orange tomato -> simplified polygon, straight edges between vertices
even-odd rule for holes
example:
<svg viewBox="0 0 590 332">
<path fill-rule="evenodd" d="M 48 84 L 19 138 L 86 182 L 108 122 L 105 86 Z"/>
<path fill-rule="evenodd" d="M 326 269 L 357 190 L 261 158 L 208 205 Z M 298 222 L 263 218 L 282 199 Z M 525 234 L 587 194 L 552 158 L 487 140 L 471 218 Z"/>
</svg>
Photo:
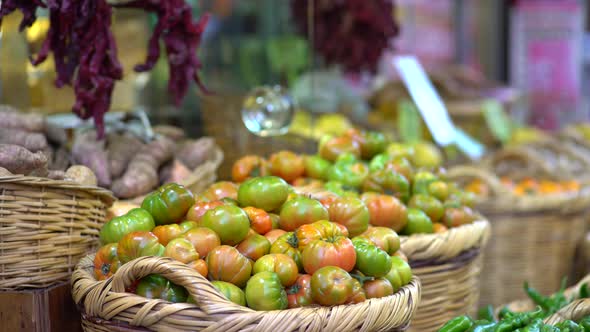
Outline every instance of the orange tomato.
<svg viewBox="0 0 590 332">
<path fill-rule="evenodd" d="M 258 156 L 254 155 L 248 155 L 241 158 L 235 162 L 232 168 L 232 180 L 239 183 L 243 182 L 253 177 L 265 176 L 269 174 L 268 163 L 262 158 Z"/>
<path fill-rule="evenodd" d="M 250 222 L 250 226 L 253 230 L 259 234 L 263 235 L 272 230 L 273 225 L 272 220 L 269 214 L 264 210 L 253 207 L 246 207 L 242 209 L 244 210 L 248 216 Z"/>
<path fill-rule="evenodd" d="M 479 196 L 484 196 L 484 197 L 489 195 L 489 189 L 486 183 L 485 184 L 482 180 L 476 179 L 469 183 L 465 188 L 465 190 L 473 193 Z"/>
<path fill-rule="evenodd" d="M 440 223 L 434 223 L 433 225 L 433 229 L 434 233 L 442 233 L 447 231 L 448 229 L 444 224 Z"/>
<path fill-rule="evenodd" d="M 189 267 L 195 270 L 204 277 L 207 278 L 208 273 L 208 269 L 206 261 L 202 259 L 198 259 L 188 263 L 187 264 Z"/>
</svg>

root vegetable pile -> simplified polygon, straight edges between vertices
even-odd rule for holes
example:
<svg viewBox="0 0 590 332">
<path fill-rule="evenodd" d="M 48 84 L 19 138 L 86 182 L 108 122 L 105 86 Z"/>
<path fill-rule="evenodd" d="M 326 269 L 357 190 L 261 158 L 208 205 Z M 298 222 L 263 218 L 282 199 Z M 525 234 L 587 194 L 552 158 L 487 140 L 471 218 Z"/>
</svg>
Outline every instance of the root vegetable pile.
<svg viewBox="0 0 590 332">
<path fill-rule="evenodd" d="M 56 86 L 73 85 L 76 97 L 73 111 L 83 119 L 94 118 L 99 139 L 104 136 L 104 114 L 109 110 L 115 82 L 123 78 L 123 71 L 117 56 L 117 48 L 111 29 L 112 8 L 106 0 L 5 0 L 0 3 L 0 24 L 3 17 L 17 10 L 23 12 L 23 19 L 20 26 L 21 30 L 32 25 L 36 19 L 35 11 L 40 7 L 49 9 L 50 26 L 48 34 L 38 55 L 32 62 L 35 66 L 43 63 L 52 52 L 57 73 Z M 170 71 L 169 90 L 178 106 L 187 92 L 190 84 L 193 80 L 204 90 L 198 75 L 201 65 L 196 54 L 208 17 L 204 16 L 197 22 L 193 21 L 191 7 L 183 0 L 138 0 L 123 3 L 117 7 L 138 8 L 155 13 L 158 17 L 158 22 L 149 43 L 148 56 L 144 64 L 136 66 L 135 71 L 147 71 L 153 68 L 160 56 L 160 40 L 163 40 L 168 56 Z"/>
</svg>

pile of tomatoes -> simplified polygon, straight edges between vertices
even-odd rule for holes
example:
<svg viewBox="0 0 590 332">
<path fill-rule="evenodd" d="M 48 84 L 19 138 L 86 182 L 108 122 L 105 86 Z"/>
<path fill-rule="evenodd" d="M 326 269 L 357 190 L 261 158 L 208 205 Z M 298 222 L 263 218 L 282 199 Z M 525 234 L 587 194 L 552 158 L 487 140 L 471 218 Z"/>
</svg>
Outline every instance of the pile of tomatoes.
<svg viewBox="0 0 590 332">
<path fill-rule="evenodd" d="M 272 154 L 268 159 L 255 155 L 246 155 L 233 164 L 232 177 L 235 182 L 243 182 L 253 177 L 269 175 L 280 177 L 294 186 L 310 189 L 322 189 L 343 197 L 359 198 L 369 209 L 371 225 L 389 227 L 403 235 L 443 232 L 452 227 L 457 227 L 474 221 L 479 217 L 472 209 L 476 197 L 473 193 L 464 191 L 444 178 L 444 170 L 438 167 L 439 159 L 430 157 L 431 152 L 424 148 L 417 149 L 415 145 L 394 143 L 388 143 L 383 135 L 377 132 L 363 131 L 353 129 L 338 137 L 327 136 L 320 141 L 317 155 L 300 155 L 290 151 L 282 151 Z"/>
<path fill-rule="evenodd" d="M 121 265 L 143 256 L 166 256 L 188 265 L 210 281 L 229 301 L 258 310 L 275 310 L 318 305 L 327 306 L 358 303 L 368 299 L 389 296 L 411 281 L 412 273 L 406 257 L 400 252 L 400 238 L 394 229 L 379 224 L 392 217 L 399 226 L 401 215 L 382 215 L 376 225 L 371 219 L 374 212 L 381 208 L 381 198 L 366 203 L 361 198 L 347 196 L 332 196 L 320 201 L 298 193 L 284 180 L 276 176 L 252 177 L 239 185 L 231 182 L 217 182 L 196 197 L 181 185 L 167 184 L 145 198 L 142 205 L 112 219 L 103 226 L 100 233 L 101 247 L 95 256 L 94 270 L 97 280 L 104 280 L 113 275 Z M 160 275 L 152 274 L 137 281 L 128 291 L 149 298 L 155 298 L 175 302 L 194 302 L 185 289 Z"/>
<path fill-rule="evenodd" d="M 555 195 L 574 194 L 578 193 L 581 189 L 580 183 L 574 180 L 561 181 L 545 180 L 541 179 L 541 180 L 528 177 L 518 180 L 513 180 L 507 177 L 502 177 L 501 181 L 504 186 L 518 196 L 537 195 Z M 486 183 L 478 179 L 476 179 L 466 185 L 465 190 L 466 190 L 482 197 L 488 197 L 490 194 L 490 189 Z"/>
</svg>

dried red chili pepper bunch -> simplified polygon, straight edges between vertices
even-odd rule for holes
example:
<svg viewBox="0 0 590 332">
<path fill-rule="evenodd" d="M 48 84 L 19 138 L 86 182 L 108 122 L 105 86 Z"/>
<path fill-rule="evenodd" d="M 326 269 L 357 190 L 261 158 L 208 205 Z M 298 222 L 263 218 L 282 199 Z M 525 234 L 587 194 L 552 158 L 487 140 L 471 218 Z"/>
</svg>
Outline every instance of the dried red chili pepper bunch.
<svg viewBox="0 0 590 332">
<path fill-rule="evenodd" d="M 394 5 L 392 0 L 314 0 L 313 4 L 314 8 L 314 47 L 323 57 L 327 64 L 339 64 L 347 71 L 358 72 L 364 70 L 375 71 L 380 57 L 385 49 L 389 47 L 391 39 L 397 35 L 399 30 L 393 16 Z M 292 0 L 293 14 L 297 25 L 303 33 L 308 34 L 308 6 L 311 0 Z"/>
<path fill-rule="evenodd" d="M 0 3 L 0 19 L 16 10 L 20 10 L 24 15 L 20 26 L 21 30 L 35 22 L 37 9 L 41 7 L 49 10 L 50 26 L 47 37 L 37 58 L 32 60 L 33 65 L 37 65 L 45 61 L 52 52 L 57 73 L 56 86 L 73 85 L 76 96 L 76 101 L 72 110 L 83 119 L 93 118 L 100 138 L 104 135 L 104 114 L 109 110 L 115 82 L 123 77 L 123 71 L 117 56 L 117 48 L 111 29 L 112 7 L 104 0 L 5 0 Z M 158 22 L 149 43 L 148 57 L 145 64 L 136 66 L 135 71 L 147 71 L 152 69 L 160 57 L 160 38 L 164 41 L 170 68 L 169 90 L 178 105 L 188 91 L 190 82 L 194 80 L 204 90 L 197 73 L 201 66 L 196 54 L 207 20 L 207 16 L 202 17 L 197 23 L 193 21 L 191 7 L 183 0 L 138 0 L 120 5 L 120 7 L 139 8 L 158 14 Z"/>
</svg>

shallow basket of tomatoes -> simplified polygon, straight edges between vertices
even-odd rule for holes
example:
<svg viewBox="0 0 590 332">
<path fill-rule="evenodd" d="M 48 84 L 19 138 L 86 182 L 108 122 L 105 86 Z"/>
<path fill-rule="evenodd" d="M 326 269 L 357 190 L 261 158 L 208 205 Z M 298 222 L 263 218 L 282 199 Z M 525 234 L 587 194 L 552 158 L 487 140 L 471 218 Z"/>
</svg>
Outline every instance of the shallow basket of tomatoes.
<svg viewBox="0 0 590 332">
<path fill-rule="evenodd" d="M 113 276 L 103 281 L 97 281 L 93 272 L 94 255 L 82 259 L 76 268 L 72 277 L 72 294 L 82 313 L 82 324 L 85 331 L 134 331 L 163 330 L 188 331 L 303 331 L 402 331 L 406 330 L 419 302 L 421 289 L 419 281 L 415 278 L 407 285 L 391 296 L 370 299 L 360 303 L 327 307 L 319 306 L 270 311 L 256 311 L 229 301 L 206 279 L 195 270 L 184 264 L 167 257 L 156 257 L 148 256 L 135 259 L 121 266 Z M 185 288 L 195 303 L 173 303 L 158 299 L 150 299 L 126 292 L 133 282 L 151 274 L 158 274 L 176 284 Z"/>
<path fill-rule="evenodd" d="M 586 232 L 587 208 L 590 201 L 590 190 L 582 183 L 567 179 L 567 174 L 553 174 L 550 166 L 538 155 L 529 150 L 517 148 L 511 148 L 500 151 L 493 155 L 481 165 L 473 166 L 458 166 L 449 170 L 448 176 L 466 185 L 468 189 L 478 194 L 477 207 L 490 221 L 494 240 L 486 247 L 482 275 L 483 284 L 480 302 L 497 306 L 510 301 L 522 288 L 522 281 L 527 280 L 545 294 L 559 288 L 562 277 L 571 273 L 576 249 Z"/>
</svg>

